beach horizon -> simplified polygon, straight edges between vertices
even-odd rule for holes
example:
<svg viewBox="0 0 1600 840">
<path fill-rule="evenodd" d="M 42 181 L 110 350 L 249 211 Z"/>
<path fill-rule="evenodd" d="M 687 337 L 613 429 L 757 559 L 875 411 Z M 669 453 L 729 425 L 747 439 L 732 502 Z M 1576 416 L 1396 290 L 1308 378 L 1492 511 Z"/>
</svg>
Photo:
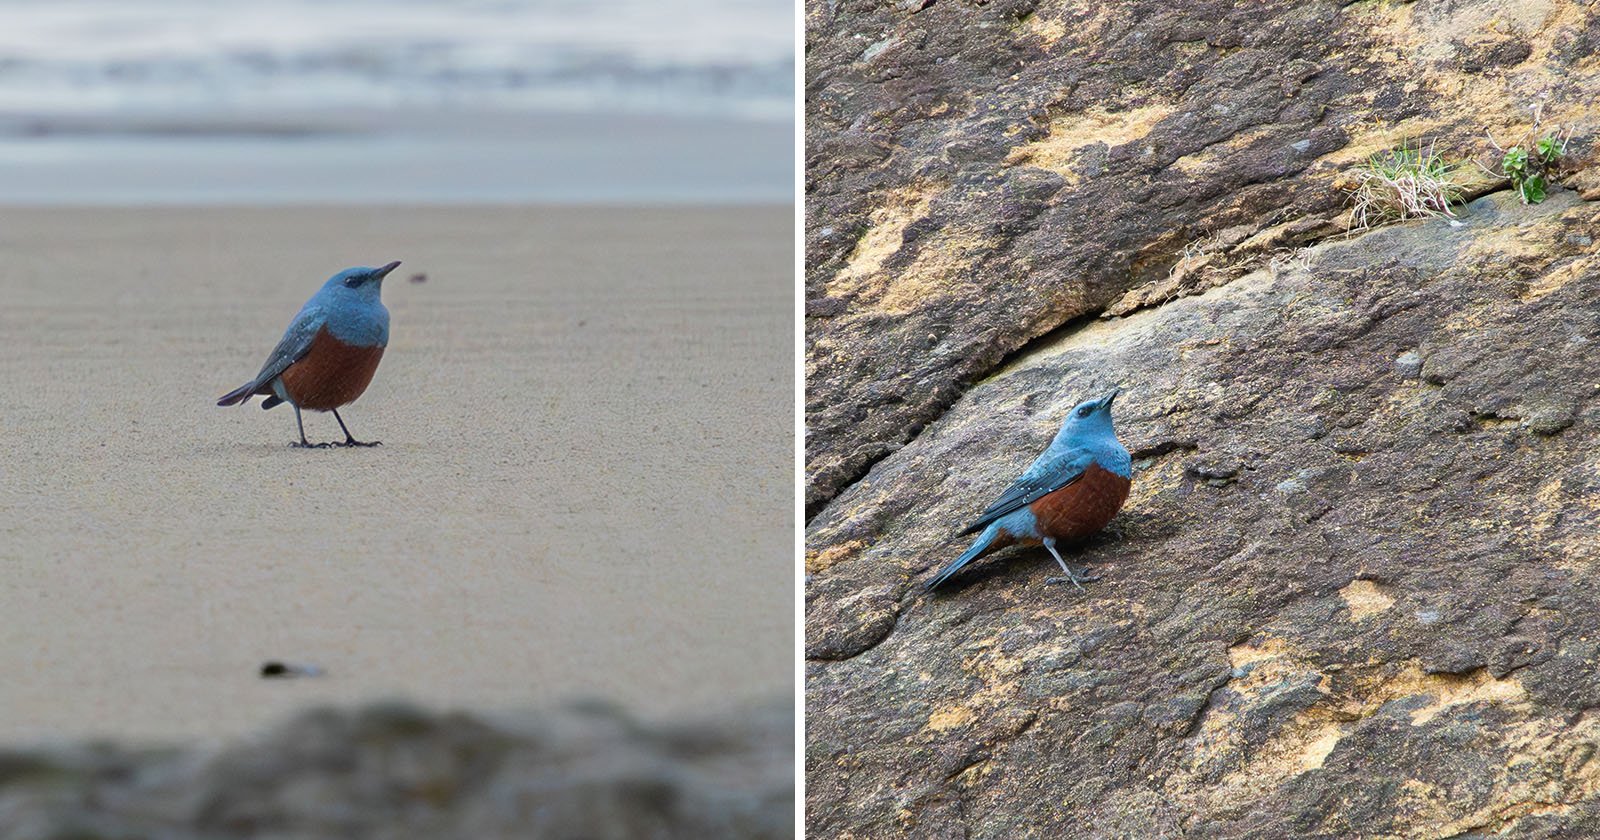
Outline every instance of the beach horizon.
<svg viewBox="0 0 1600 840">
<path fill-rule="evenodd" d="M 308 108 L 196 112 L 192 110 L 81 114 L 0 110 L 0 206 L 105 207 L 436 205 L 454 206 L 756 206 L 793 201 L 793 125 L 790 121 L 697 114 L 561 111 L 507 112 L 478 108 L 412 108 L 383 110 Z"/>
</svg>

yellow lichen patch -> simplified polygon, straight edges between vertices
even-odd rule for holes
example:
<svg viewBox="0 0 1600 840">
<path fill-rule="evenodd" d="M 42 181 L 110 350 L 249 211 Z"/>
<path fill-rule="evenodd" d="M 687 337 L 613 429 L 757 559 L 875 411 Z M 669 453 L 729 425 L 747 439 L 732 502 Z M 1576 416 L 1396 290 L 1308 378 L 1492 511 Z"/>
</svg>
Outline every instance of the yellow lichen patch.
<svg viewBox="0 0 1600 840">
<path fill-rule="evenodd" d="M 1429 6 L 1418 7 L 1414 4 L 1380 3 L 1364 10 L 1355 20 L 1361 27 L 1389 45 L 1396 55 L 1414 62 L 1442 62 L 1454 58 L 1462 46 L 1475 46 L 1513 38 L 1535 40 L 1560 19 L 1556 14 L 1557 0 L 1524 0 L 1516 4 L 1500 3 L 1459 4 L 1442 13 Z"/>
<path fill-rule="evenodd" d="M 1487 320 L 1485 312 L 1480 308 L 1460 310 L 1449 317 L 1441 325 L 1441 330 L 1450 333 L 1461 334 L 1473 332 L 1482 326 Z"/>
<path fill-rule="evenodd" d="M 865 546 L 865 542 L 861 540 L 854 540 L 825 548 L 820 550 L 808 551 L 806 555 L 805 566 L 807 574 L 815 574 L 824 571 L 840 560 L 860 551 Z"/>
<path fill-rule="evenodd" d="M 1497 679 L 1481 668 L 1464 675 L 1426 673 L 1417 661 L 1412 661 L 1396 674 L 1373 674 L 1356 681 L 1355 685 L 1341 693 L 1338 712 L 1341 717 L 1352 720 L 1372 714 L 1382 706 L 1396 700 L 1419 697 L 1429 698 L 1429 702 L 1410 713 L 1412 725 L 1423 725 L 1456 706 L 1481 703 L 1507 705 L 1520 709 L 1525 706 L 1526 691 L 1515 678 Z"/>
<path fill-rule="evenodd" d="M 1266 637 L 1259 644 L 1241 643 L 1228 648 L 1228 658 L 1233 668 L 1237 670 L 1253 664 L 1271 660 L 1287 660 L 1287 647 L 1280 638 Z"/>
<path fill-rule="evenodd" d="M 1322 767 L 1344 735 L 1347 724 L 1334 708 L 1320 703 L 1295 715 L 1259 745 L 1248 746 L 1237 713 L 1216 709 L 1208 712 L 1195 736 L 1195 748 L 1187 774 L 1175 774 L 1177 785 L 1168 789 L 1181 798 L 1205 800 L 1207 809 L 1262 798 L 1287 779 Z M 1247 673 L 1232 680 L 1226 688 L 1245 699 L 1246 707 L 1271 700 L 1264 699 L 1291 682 L 1302 682 L 1318 672 L 1294 656 L 1283 641 L 1271 637 L 1258 644 L 1239 644 L 1229 650 L 1229 659 L 1236 669 L 1246 668 Z M 1181 779 L 1189 773 L 1210 777 L 1219 766 L 1229 769 L 1218 781 L 1197 786 Z M 1327 693 L 1327 678 L 1318 681 L 1317 690 Z"/>
<path fill-rule="evenodd" d="M 1202 174 L 1216 161 L 1251 145 L 1262 138 L 1274 133 L 1274 129 L 1263 128 L 1243 131 L 1226 140 L 1209 145 L 1198 151 L 1179 158 L 1169 167 L 1190 176 Z"/>
<path fill-rule="evenodd" d="M 1320 768 L 1336 746 L 1342 737 L 1342 731 L 1337 724 L 1330 721 L 1314 732 L 1312 736 L 1304 741 L 1298 760 L 1301 773 Z"/>
<path fill-rule="evenodd" d="M 1051 48 L 1070 31 L 1074 36 L 1074 45 L 1098 42 L 1114 21 L 1129 18 L 1129 13 L 1113 4 L 1077 1 L 1060 4 L 1061 8 L 1049 9 L 1050 3 L 1043 4 L 1022 22 L 1026 32 L 1039 38 L 1045 48 Z M 1072 20 L 1070 30 L 1066 21 L 1069 16 Z"/>
<path fill-rule="evenodd" d="M 1445 793 L 1437 785 L 1418 779 L 1406 779 L 1400 786 L 1401 790 L 1410 796 L 1422 799 L 1431 799 L 1441 796 Z"/>
<path fill-rule="evenodd" d="M 1537 300 L 1564 287 L 1568 282 L 1581 276 L 1591 268 L 1589 258 L 1580 258 L 1561 266 L 1553 269 L 1536 278 L 1520 296 L 1520 301 L 1529 302 Z"/>
<path fill-rule="evenodd" d="M 1538 767 L 1507 774 L 1506 779 L 1544 780 L 1565 773 L 1569 781 L 1579 772 L 1600 776 L 1600 762 L 1590 761 L 1596 745 L 1580 755 L 1550 739 L 1563 728 L 1559 720 L 1525 720 L 1531 708 L 1520 684 L 1513 679 L 1495 679 L 1482 669 L 1464 676 L 1427 674 L 1413 661 L 1397 673 L 1374 672 L 1334 688 L 1332 675 L 1324 675 L 1316 687 L 1327 699 L 1301 711 L 1257 746 L 1247 746 L 1240 723 L 1248 708 L 1267 702 L 1289 680 L 1303 682 L 1307 675 L 1318 673 L 1282 640 L 1271 637 L 1235 646 L 1228 652 L 1231 664 L 1248 672 L 1232 680 L 1224 690 L 1239 694 L 1245 705 L 1234 699 L 1208 712 L 1193 739 L 1188 767 L 1171 777 L 1166 791 L 1187 807 L 1202 809 L 1232 808 L 1268 797 L 1288 779 L 1323 767 L 1348 731 L 1391 701 L 1426 696 L 1427 704 L 1411 712 L 1412 724 L 1421 726 L 1459 706 L 1484 703 L 1500 706 L 1521 722 L 1485 732 L 1508 747 L 1513 767 L 1525 761 Z M 1450 811 L 1428 783 L 1417 781 L 1405 784 L 1407 825 L 1436 825 L 1459 818 L 1460 810 Z M 1504 780 L 1507 787 L 1498 792 L 1494 812 L 1515 816 L 1514 802 L 1557 802 L 1570 794 L 1570 790 L 1531 791 Z M 1195 785 L 1197 777 L 1209 780 Z"/>
<path fill-rule="evenodd" d="M 1340 590 L 1340 594 L 1350 611 L 1352 620 L 1361 621 L 1391 608 L 1396 600 L 1389 595 L 1376 583 L 1370 580 L 1356 579 Z"/>
<path fill-rule="evenodd" d="M 973 710 L 965 706 L 958 706 L 945 709 L 937 710 L 931 714 L 924 731 L 941 732 L 968 725 L 975 717 Z"/>
<path fill-rule="evenodd" d="M 1397 799 L 1397 812 L 1410 816 L 1445 814 L 1454 800 L 1449 791 L 1435 784 L 1418 779 L 1408 779 L 1400 784 L 1400 795 Z"/>
<path fill-rule="evenodd" d="M 1124 505 L 1124 511 L 1137 511 L 1151 504 L 1151 500 L 1163 492 L 1180 488 L 1184 485 L 1184 472 L 1181 458 L 1168 457 L 1137 474 L 1131 486 L 1129 496 Z"/>
<path fill-rule="evenodd" d="M 1074 165 L 1080 151 L 1096 143 L 1118 146 L 1147 135 L 1156 124 L 1173 113 L 1171 105 L 1159 103 L 1117 112 L 1096 108 L 1061 116 L 1051 121 L 1049 133 L 1044 139 L 1015 148 L 1006 161 L 1008 165 L 1028 164 L 1058 172 L 1074 183 L 1079 177 Z"/>
<path fill-rule="evenodd" d="M 1561 500 L 1563 481 L 1559 476 L 1544 483 L 1535 495 L 1535 502 L 1530 519 L 1534 532 L 1542 535 L 1552 527 L 1564 508 Z"/>
<path fill-rule="evenodd" d="M 1052 47 L 1068 32 L 1065 25 L 1060 19 L 1048 19 L 1036 14 L 1029 17 L 1026 23 L 1027 31 L 1040 39 L 1046 48 Z"/>
<path fill-rule="evenodd" d="M 914 310 L 930 297 L 951 292 L 955 284 L 963 278 L 973 262 L 974 254 L 990 244 L 984 240 L 957 232 L 943 232 L 938 236 L 920 246 L 913 263 L 886 283 L 881 297 L 873 308 L 877 311 L 892 314 L 900 314 Z"/>
<path fill-rule="evenodd" d="M 1258 641 L 1238 644 L 1228 650 L 1229 663 L 1239 675 L 1230 680 L 1225 690 L 1237 695 L 1249 703 L 1298 678 L 1303 679 L 1315 672 L 1307 664 L 1298 660 L 1282 640 L 1271 636 Z M 1264 752 L 1252 751 L 1279 764 L 1319 763 L 1333 747 L 1325 742 L 1329 734 L 1323 725 L 1329 718 L 1325 712 L 1307 713 L 1273 738 L 1274 747 Z M 1194 763 L 1197 770 L 1217 760 L 1232 764 L 1243 747 L 1244 733 L 1239 729 L 1237 715 L 1222 706 L 1208 710 L 1193 737 L 1195 741 Z M 1242 775 L 1233 781 L 1242 785 L 1250 781 Z M 1318 742 L 1317 749 L 1309 749 L 1307 745 L 1314 741 Z"/>
<path fill-rule="evenodd" d="M 950 293 L 969 271 L 977 253 L 994 243 L 957 225 L 930 234 L 918 243 L 910 264 L 891 272 L 884 268 L 884 263 L 904 246 L 904 232 L 909 225 L 925 217 L 936 193 L 925 188 L 892 191 L 888 200 L 872 214 L 872 226 L 859 242 L 845 265 L 826 285 L 826 294 L 831 295 L 856 295 L 853 310 L 880 314 L 901 314 L 917 309 L 933 296 Z"/>
<path fill-rule="evenodd" d="M 911 223 L 925 216 L 936 193 L 924 188 L 909 187 L 890 191 L 883 202 L 871 215 L 870 227 L 857 243 L 845 265 L 827 284 L 829 295 L 853 291 L 874 275 L 878 274 L 884 262 L 901 247 L 905 230 Z"/>
<path fill-rule="evenodd" d="M 1314 709 L 1298 715 L 1259 747 L 1251 752 L 1250 759 L 1234 771 L 1226 775 L 1209 794 L 1215 801 L 1237 801 L 1239 797 L 1253 793 L 1258 797 L 1284 781 L 1309 771 L 1321 768 L 1342 737 L 1342 724 L 1322 710 Z"/>
<path fill-rule="evenodd" d="M 1025 661 L 1043 654 L 1038 650 L 1029 650 L 1018 656 L 1007 655 L 995 649 L 1001 642 L 1000 636 L 992 636 L 976 643 L 977 651 L 963 660 L 962 669 L 980 681 L 980 687 L 961 703 L 932 711 L 921 733 L 932 736 L 969 725 L 982 714 L 1014 702 L 1017 689 L 1017 677 L 1025 670 Z"/>
<path fill-rule="evenodd" d="M 1430 693 L 1435 699 L 1429 704 L 1410 713 L 1412 725 L 1424 725 L 1451 707 L 1469 704 L 1509 704 L 1523 702 L 1527 692 L 1515 678 L 1495 679 L 1483 668 L 1464 676 L 1424 674 L 1419 667 L 1414 665 L 1389 686 L 1390 690 L 1398 692 L 1396 698 Z"/>
</svg>

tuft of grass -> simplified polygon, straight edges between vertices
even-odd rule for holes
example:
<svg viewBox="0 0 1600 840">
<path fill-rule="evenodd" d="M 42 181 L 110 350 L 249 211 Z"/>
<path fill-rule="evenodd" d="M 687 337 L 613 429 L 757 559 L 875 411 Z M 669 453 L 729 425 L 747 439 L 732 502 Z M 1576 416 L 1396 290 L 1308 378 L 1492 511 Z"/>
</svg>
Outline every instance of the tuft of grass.
<svg viewBox="0 0 1600 840">
<path fill-rule="evenodd" d="M 1464 193 L 1459 166 L 1437 153 L 1431 143 L 1427 146 L 1406 142 L 1396 149 L 1372 156 L 1356 172 L 1356 184 L 1350 191 L 1353 205 L 1350 230 L 1364 230 L 1384 224 L 1418 218 L 1455 217 L 1450 207 L 1461 202 Z"/>
</svg>

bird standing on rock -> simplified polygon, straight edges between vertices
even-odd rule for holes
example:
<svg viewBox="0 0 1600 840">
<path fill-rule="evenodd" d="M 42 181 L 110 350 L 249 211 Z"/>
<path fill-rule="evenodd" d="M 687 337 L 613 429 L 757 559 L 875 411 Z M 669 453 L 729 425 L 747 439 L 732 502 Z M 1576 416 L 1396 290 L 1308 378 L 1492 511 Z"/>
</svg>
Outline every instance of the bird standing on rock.
<svg viewBox="0 0 1600 840">
<path fill-rule="evenodd" d="M 379 441 L 362 442 L 354 439 L 336 410 L 360 397 L 370 382 L 386 347 L 389 333 L 389 315 L 380 298 L 382 279 L 402 263 L 395 261 L 378 268 L 360 267 L 347 269 L 333 276 L 303 306 L 258 374 L 250 381 L 218 400 L 218 406 L 240 405 L 256 394 L 266 396 L 261 406 L 266 410 L 286 401 L 295 409 L 300 447 L 375 446 Z M 305 437 L 300 409 L 332 412 L 347 437 L 343 444 L 310 444 Z"/>
<path fill-rule="evenodd" d="M 973 523 L 963 531 L 963 535 L 983 530 L 978 539 L 959 557 L 936 574 L 926 586 L 932 590 L 974 559 L 994 550 L 1018 543 L 1032 545 L 1042 543 L 1066 573 L 1066 579 L 1080 588 L 1085 578 L 1074 573 L 1056 549 L 1057 541 L 1082 539 L 1102 529 L 1122 507 L 1131 486 L 1131 460 L 1129 452 L 1118 440 L 1112 423 L 1111 406 L 1119 391 L 1115 390 L 1105 397 L 1081 403 L 1074 408 L 1045 452 Z"/>
</svg>

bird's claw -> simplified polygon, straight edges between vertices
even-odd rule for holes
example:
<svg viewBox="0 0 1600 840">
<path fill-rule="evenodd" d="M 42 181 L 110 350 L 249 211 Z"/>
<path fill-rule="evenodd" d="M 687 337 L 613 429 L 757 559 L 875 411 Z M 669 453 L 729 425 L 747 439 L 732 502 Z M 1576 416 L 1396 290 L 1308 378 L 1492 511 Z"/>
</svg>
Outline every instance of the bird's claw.
<svg viewBox="0 0 1600 840">
<path fill-rule="evenodd" d="M 348 447 L 372 447 L 382 445 L 380 441 L 359 441 L 352 439 L 348 439 L 344 442 L 336 445 Z"/>
<path fill-rule="evenodd" d="M 1065 576 L 1052 576 L 1045 579 L 1045 584 L 1057 584 L 1070 582 L 1081 591 L 1083 588 L 1082 584 L 1101 580 L 1100 576 L 1089 573 L 1087 571 L 1081 574 L 1070 573 Z"/>
<path fill-rule="evenodd" d="M 335 444 L 325 442 L 321 443 L 297 442 L 292 442 L 289 446 L 292 448 L 319 449 L 329 448 Z"/>
</svg>

